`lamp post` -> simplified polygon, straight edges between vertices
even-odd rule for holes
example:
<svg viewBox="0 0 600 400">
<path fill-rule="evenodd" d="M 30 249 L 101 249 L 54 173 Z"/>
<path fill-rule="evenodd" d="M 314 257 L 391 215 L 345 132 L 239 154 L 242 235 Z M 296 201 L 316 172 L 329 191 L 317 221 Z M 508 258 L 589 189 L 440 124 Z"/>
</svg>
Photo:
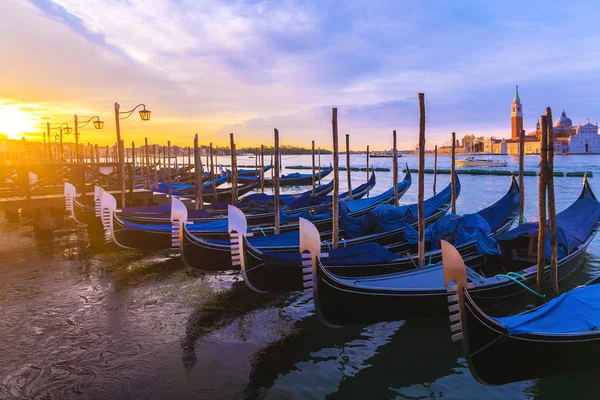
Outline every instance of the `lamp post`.
<svg viewBox="0 0 600 400">
<path fill-rule="evenodd" d="M 80 162 L 79 145 L 79 134 L 78 129 L 79 127 L 83 128 L 89 124 L 94 118 L 96 119 L 93 123 L 95 129 L 103 129 L 104 122 L 100 120 L 98 116 L 94 116 L 90 118 L 86 121 L 81 123 L 78 121 L 79 117 L 75 113 L 74 118 L 74 122 L 76 150 L 76 156 L 77 162 Z"/>
<path fill-rule="evenodd" d="M 64 161 L 63 137 L 63 133 L 67 135 L 71 133 L 71 129 L 68 124 L 69 123 L 63 123 L 58 127 L 53 129 L 53 131 L 59 131 L 59 133 L 55 133 L 54 138 L 55 136 L 55 142 L 59 140 L 60 140 L 60 146 L 59 150 L 60 160 Z M 48 121 L 47 126 L 48 134 L 49 140 L 50 138 L 50 124 Z"/>
<path fill-rule="evenodd" d="M 121 143 L 120 126 L 120 120 L 129 118 L 135 111 L 137 109 L 141 106 L 143 109 L 139 111 L 140 118 L 144 121 L 150 120 L 151 112 L 150 110 L 146 110 L 145 104 L 139 104 L 129 111 L 121 112 L 119 103 L 115 102 L 114 106 L 115 110 L 116 136 L 117 134 L 117 144 Z M 124 172 L 123 168 L 120 168 L 121 192 L 121 207 L 125 209 L 125 185 Z M 123 152 L 118 150 L 119 163 L 123 166 L 124 160 L 124 156 Z M 121 116 L 122 113 L 125 116 Z"/>
<path fill-rule="evenodd" d="M 51 152 L 52 150 L 51 141 L 50 122 L 47 122 L 47 137 L 48 141 L 47 154 L 48 160 L 51 160 L 52 156 Z"/>
</svg>

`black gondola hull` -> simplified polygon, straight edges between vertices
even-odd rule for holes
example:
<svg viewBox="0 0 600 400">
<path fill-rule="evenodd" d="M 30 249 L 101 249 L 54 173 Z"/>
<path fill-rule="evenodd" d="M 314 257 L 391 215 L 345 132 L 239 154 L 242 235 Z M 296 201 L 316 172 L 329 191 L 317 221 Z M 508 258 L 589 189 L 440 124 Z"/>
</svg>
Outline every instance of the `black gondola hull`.
<svg viewBox="0 0 600 400">
<path fill-rule="evenodd" d="M 222 246 L 212 245 L 204 239 L 196 237 L 184 228 L 182 236 L 182 244 L 180 253 L 182 260 L 187 267 L 207 271 L 227 270 L 232 268 L 230 245 Z"/>
<path fill-rule="evenodd" d="M 463 309 L 463 340 L 468 341 L 466 358 L 470 369 L 474 377 L 481 383 L 487 385 L 498 385 L 568 373 L 598 366 L 600 365 L 600 332 L 592 332 L 585 334 L 563 335 L 550 335 L 538 334 L 514 335 L 509 334 L 506 329 L 483 313 L 465 293 L 465 305 Z"/>
<path fill-rule="evenodd" d="M 325 271 L 320 262 L 317 271 L 317 286 L 315 304 L 321 317 L 329 324 L 342 325 L 370 324 L 374 323 L 432 316 L 446 314 L 448 307 L 447 292 L 445 288 L 414 290 L 397 290 L 381 288 L 366 289 L 342 284 Z M 485 284 L 470 290 L 472 298 L 484 307 L 495 305 L 526 293 L 526 289 L 512 281 L 503 281 L 496 284 Z M 570 275 L 581 262 L 591 239 L 587 240 L 578 250 L 558 263 L 559 281 Z M 530 287 L 535 287 L 535 273 L 521 282 Z M 546 266 L 545 278 L 549 283 L 549 267 Z"/>
</svg>

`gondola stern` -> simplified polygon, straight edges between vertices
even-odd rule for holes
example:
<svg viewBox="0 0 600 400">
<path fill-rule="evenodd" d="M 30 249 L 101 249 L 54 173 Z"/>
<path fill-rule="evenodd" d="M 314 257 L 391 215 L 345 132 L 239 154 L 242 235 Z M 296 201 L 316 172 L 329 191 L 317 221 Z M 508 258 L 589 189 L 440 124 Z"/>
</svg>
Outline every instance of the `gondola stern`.
<svg viewBox="0 0 600 400">
<path fill-rule="evenodd" d="M 96 217 L 101 217 L 101 200 L 102 194 L 105 190 L 100 186 L 96 185 L 94 188 L 94 212 Z"/>
<path fill-rule="evenodd" d="M 467 282 L 467 277 L 465 264 L 463 258 L 455 247 L 446 241 L 441 240 L 442 259 L 445 287 L 450 294 L 448 296 L 449 308 L 449 317 L 451 324 L 452 340 L 455 341 L 463 340 L 464 316 L 464 305 L 463 290 L 476 286 Z"/>
<path fill-rule="evenodd" d="M 408 183 L 412 183 L 412 176 L 407 162 L 406 165 L 406 171 L 405 175 L 404 180 L 410 182 Z"/>
<path fill-rule="evenodd" d="M 183 240 L 183 226 L 187 224 L 188 216 L 188 212 L 186 207 L 181 200 L 175 197 L 172 197 L 171 208 L 171 213 L 170 217 L 171 221 L 171 246 L 174 248 L 180 248 L 182 244 Z"/>
<path fill-rule="evenodd" d="M 299 248 L 302 258 L 302 275 L 304 292 L 308 294 L 312 292 L 315 311 L 320 321 L 326 326 L 332 328 L 339 327 L 328 321 L 321 311 L 319 302 L 318 285 L 318 274 L 317 269 L 321 268 L 320 261 L 321 258 L 328 257 L 328 253 L 321 253 L 320 233 L 313 223 L 301 217 L 299 221 L 300 243 Z"/>
<path fill-rule="evenodd" d="M 76 221 L 78 224 L 85 225 L 84 223 L 78 220 L 75 211 L 74 202 L 75 204 L 77 194 L 76 189 L 74 185 L 68 182 L 64 182 L 64 192 L 65 206 L 65 210 L 69 212 L 74 221 Z"/>
<path fill-rule="evenodd" d="M 112 220 L 112 214 L 117 208 L 117 203 L 115 197 L 108 192 L 104 191 L 101 195 L 100 209 L 102 223 L 104 227 L 105 231 L 110 232 L 111 228 Z"/>
<path fill-rule="evenodd" d="M 593 191 L 592 190 L 587 177 L 587 173 L 584 173 L 583 182 L 583 186 L 581 194 L 579 198 L 581 199 L 584 198 L 589 197 L 587 198 L 597 199 Z"/>
<path fill-rule="evenodd" d="M 64 192 L 65 206 L 65 210 L 69 212 L 72 212 L 73 208 L 73 200 L 76 195 L 76 190 L 75 186 L 68 182 L 64 182 Z"/>
<path fill-rule="evenodd" d="M 517 180 L 514 174 L 514 172 L 511 177 L 511 185 L 509 189 L 509 193 L 513 192 L 514 193 L 518 193 L 520 192 L 520 188 L 518 184 Z"/>
<path fill-rule="evenodd" d="M 244 274 L 246 267 L 244 251 L 244 239 L 248 234 L 247 230 L 248 226 L 245 214 L 238 208 L 232 205 L 228 205 L 228 231 L 230 235 L 230 243 L 232 266 L 239 266 Z"/>
</svg>

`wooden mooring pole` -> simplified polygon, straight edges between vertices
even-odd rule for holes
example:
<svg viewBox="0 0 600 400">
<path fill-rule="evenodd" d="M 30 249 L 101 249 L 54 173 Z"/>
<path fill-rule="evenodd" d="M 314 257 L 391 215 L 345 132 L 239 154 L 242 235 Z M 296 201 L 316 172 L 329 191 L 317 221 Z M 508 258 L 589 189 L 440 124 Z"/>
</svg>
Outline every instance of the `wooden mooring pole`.
<svg viewBox="0 0 600 400">
<path fill-rule="evenodd" d="M 312 170 L 312 196 L 315 196 L 316 193 L 315 188 L 316 190 L 316 185 L 315 166 L 315 142 L 316 141 L 312 140 L 311 150 Z"/>
<path fill-rule="evenodd" d="M 153 146 L 153 172 L 154 184 L 155 188 L 158 188 L 158 178 L 157 159 L 157 146 L 155 143 Z M 160 157 L 158 161 L 160 165 Z"/>
<path fill-rule="evenodd" d="M 234 134 L 230 132 L 231 163 L 231 202 L 234 207 L 237 203 L 237 196 L 238 198 L 237 191 L 238 187 L 237 176 L 237 165 L 236 148 L 234 138 Z"/>
<path fill-rule="evenodd" d="M 393 164 L 392 168 L 393 176 L 393 181 L 392 183 L 394 191 L 394 206 L 398 206 L 399 202 L 398 183 L 398 170 L 397 147 L 397 135 L 396 130 L 393 130 L 393 153 L 392 158 Z"/>
<path fill-rule="evenodd" d="M 212 176 L 208 177 L 212 179 L 212 185 L 211 183 L 213 194 L 213 198 L 215 199 L 217 198 L 217 194 L 215 178 L 216 174 L 214 162 L 215 157 L 213 153 L 213 146 L 211 141 L 209 150 L 210 154 L 210 164 L 211 168 Z"/>
<path fill-rule="evenodd" d="M 129 202 L 131 206 L 133 208 L 134 200 L 135 177 L 134 165 L 135 165 L 133 161 L 127 166 L 128 175 L 129 193 Z M 124 142 L 122 138 L 122 143 L 121 148 L 124 148 Z"/>
<path fill-rule="evenodd" d="M 418 264 L 421 269 L 425 266 L 425 242 L 424 237 L 425 233 L 424 210 L 424 183 L 425 147 L 425 126 L 426 122 L 425 97 L 424 93 L 418 93 L 419 115 L 419 142 L 418 193 Z"/>
<path fill-rule="evenodd" d="M 371 146 L 367 145 L 366 152 L 366 177 L 367 181 L 369 180 L 370 176 L 369 160 L 370 156 L 370 147 Z"/>
<path fill-rule="evenodd" d="M 260 177 L 261 193 L 264 193 L 264 176 L 265 172 L 264 155 L 264 146 L 265 145 L 261 144 L 260 156 L 261 158 L 261 167 L 262 171 Z"/>
<path fill-rule="evenodd" d="M 434 152 L 434 159 L 433 186 L 433 192 L 434 196 L 436 194 L 437 174 L 437 167 L 438 151 L 438 147 L 439 146 L 435 145 Z"/>
<path fill-rule="evenodd" d="M 168 193 L 170 201 L 171 205 L 172 203 L 172 183 L 171 162 L 171 143 L 169 140 L 167 143 L 167 173 L 168 189 Z"/>
<path fill-rule="evenodd" d="M 146 136 L 145 139 L 145 145 L 144 150 L 145 156 L 146 176 L 146 180 L 145 185 L 146 183 L 146 188 L 149 189 L 151 185 L 151 179 L 150 175 L 151 173 L 150 162 L 150 158 L 148 142 L 148 138 Z"/>
<path fill-rule="evenodd" d="M 195 209 L 197 210 L 203 208 L 203 190 L 202 183 L 203 171 L 201 158 L 200 151 L 198 143 L 198 134 L 195 134 L 194 141 L 194 164 L 195 186 Z"/>
<path fill-rule="evenodd" d="M 350 154 L 350 149 L 349 134 L 346 134 L 346 169 L 347 173 L 348 195 L 348 200 L 352 200 L 352 192 L 351 175 Z"/>
<path fill-rule="evenodd" d="M 279 132 L 275 127 L 274 132 L 274 162 L 273 175 L 274 195 L 275 209 L 274 213 L 275 219 L 275 234 L 280 234 L 280 190 L 279 183 L 280 169 L 279 146 Z"/>
<path fill-rule="evenodd" d="M 452 131 L 452 139 L 451 162 L 451 210 L 452 214 L 456 214 L 456 133 Z"/>
<path fill-rule="evenodd" d="M 548 204 L 549 233 L 550 237 L 550 285 L 555 294 L 559 293 L 557 264 L 558 260 L 557 253 L 557 238 L 556 215 L 555 199 L 553 173 L 554 149 L 554 139 L 552 123 L 553 120 L 551 107 L 547 107 L 546 111 L 547 131 L 547 163 L 546 180 Z"/>
<path fill-rule="evenodd" d="M 332 108 L 332 125 L 333 147 L 333 165 L 334 183 L 332 207 L 333 222 L 332 231 L 332 241 L 331 245 L 333 249 L 338 247 L 339 233 L 339 166 L 338 143 L 338 131 L 337 108 Z"/>
<path fill-rule="evenodd" d="M 519 190 L 519 225 L 524 224 L 524 209 L 525 201 L 524 178 L 524 150 L 525 130 L 521 130 L 519 140 L 519 174 L 518 178 Z"/>
<path fill-rule="evenodd" d="M 540 155 L 540 174 L 538 184 L 538 235 L 537 258 L 537 290 L 540 294 L 544 294 L 544 280 L 546 260 L 545 253 L 546 231 L 546 184 L 547 162 L 547 132 L 548 130 L 547 125 L 548 123 L 545 115 L 540 117 L 541 133 L 542 133 Z"/>
<path fill-rule="evenodd" d="M 320 175 L 321 169 L 321 161 L 320 146 L 318 149 L 318 184 L 320 187 L 321 183 L 321 173 Z"/>
</svg>

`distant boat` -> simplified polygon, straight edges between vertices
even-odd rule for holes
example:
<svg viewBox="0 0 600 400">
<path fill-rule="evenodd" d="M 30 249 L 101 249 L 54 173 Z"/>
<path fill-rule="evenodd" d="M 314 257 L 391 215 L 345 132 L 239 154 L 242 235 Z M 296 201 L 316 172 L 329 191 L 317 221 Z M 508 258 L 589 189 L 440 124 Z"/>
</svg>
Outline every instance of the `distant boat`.
<svg viewBox="0 0 600 400">
<path fill-rule="evenodd" d="M 370 156 L 370 157 L 375 158 L 392 158 L 393 156 L 393 151 L 373 151 Z M 397 150 L 397 157 L 403 157 L 406 155 Z"/>
<path fill-rule="evenodd" d="M 251 153 L 240 152 L 236 154 L 238 155 L 236 156 L 241 157 L 247 157 L 254 158 L 255 156 L 255 154 Z"/>
<path fill-rule="evenodd" d="M 456 161 L 457 165 L 461 167 L 503 167 L 507 166 L 507 162 L 503 160 L 478 159 L 474 157 L 468 157 L 464 159 Z"/>
</svg>

